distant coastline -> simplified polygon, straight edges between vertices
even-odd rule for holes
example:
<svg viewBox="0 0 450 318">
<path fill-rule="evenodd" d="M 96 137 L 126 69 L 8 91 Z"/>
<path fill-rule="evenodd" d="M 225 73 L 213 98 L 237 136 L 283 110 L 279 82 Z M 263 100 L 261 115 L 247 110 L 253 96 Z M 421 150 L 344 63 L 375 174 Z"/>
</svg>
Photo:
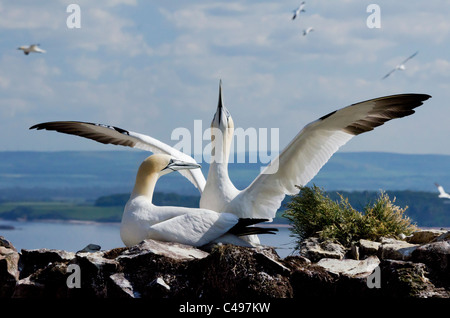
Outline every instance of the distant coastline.
<svg viewBox="0 0 450 318">
<path fill-rule="evenodd" d="M 10 225 L 6 225 L 0 224 L 0 230 L 15 230 L 15 227 Z"/>
</svg>

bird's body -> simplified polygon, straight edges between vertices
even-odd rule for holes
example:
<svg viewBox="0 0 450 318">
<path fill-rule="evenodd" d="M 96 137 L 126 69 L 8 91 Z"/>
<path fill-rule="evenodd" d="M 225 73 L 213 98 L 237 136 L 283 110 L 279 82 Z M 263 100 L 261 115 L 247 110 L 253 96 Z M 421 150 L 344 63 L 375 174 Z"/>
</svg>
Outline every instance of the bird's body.
<svg viewBox="0 0 450 318">
<path fill-rule="evenodd" d="M 311 27 L 306 28 L 308 29 L 303 30 L 303 36 L 305 36 L 311 32 L 315 30 Z"/>
<path fill-rule="evenodd" d="M 23 51 L 25 55 L 28 55 L 30 53 L 46 53 L 46 51 L 40 48 L 39 45 L 40 44 L 33 44 L 29 46 L 21 46 L 17 49 Z"/>
<path fill-rule="evenodd" d="M 304 10 L 305 5 L 305 1 L 303 1 L 297 9 L 293 10 L 293 15 L 292 20 L 296 19 L 300 14 L 301 12 L 305 12 L 305 8 Z"/>
<path fill-rule="evenodd" d="M 385 75 L 382 79 L 384 79 L 388 77 L 393 73 L 398 70 L 405 70 L 406 68 L 405 64 L 406 64 L 407 60 L 408 61 L 418 54 L 418 52 L 415 52 L 414 54 L 410 56 L 401 63 L 397 65 L 397 66 Z"/>
<path fill-rule="evenodd" d="M 439 192 L 438 198 L 443 198 L 450 199 L 450 194 L 446 192 L 442 186 L 436 183 L 435 184 L 435 185 L 437 188 Z"/>
<path fill-rule="evenodd" d="M 137 244 L 146 239 L 152 239 L 173 242 L 195 246 L 202 246 L 214 242 L 220 241 L 222 236 L 226 236 L 227 243 L 231 241 L 237 245 L 249 246 L 249 244 L 238 237 L 250 233 L 273 233 L 276 229 L 258 228 L 248 228 L 247 225 L 261 222 L 265 220 L 242 220 L 232 213 L 221 213 L 205 209 L 168 206 L 157 206 L 152 203 L 154 188 L 159 177 L 176 170 L 193 169 L 199 168 L 199 165 L 177 160 L 169 155 L 157 154 L 149 157 L 143 162 L 139 168 L 136 178 L 135 186 L 129 200 L 126 204 L 122 218 L 120 233 L 122 240 L 127 247 Z M 244 227 L 235 227 L 243 223 Z"/>
</svg>

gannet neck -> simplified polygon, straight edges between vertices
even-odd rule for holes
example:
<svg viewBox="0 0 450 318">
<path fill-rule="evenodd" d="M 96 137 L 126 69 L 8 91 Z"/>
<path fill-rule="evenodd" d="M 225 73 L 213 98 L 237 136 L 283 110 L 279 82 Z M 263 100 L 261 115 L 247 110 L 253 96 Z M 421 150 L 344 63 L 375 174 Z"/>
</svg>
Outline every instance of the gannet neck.
<svg viewBox="0 0 450 318">
<path fill-rule="evenodd" d="M 200 168 L 201 166 L 196 163 L 182 161 L 165 154 L 155 154 L 145 159 L 140 166 L 137 173 L 135 185 L 132 193 L 132 197 L 141 196 L 146 196 L 151 202 L 156 183 L 159 177 L 165 174 L 175 171 Z"/>
<path fill-rule="evenodd" d="M 207 184 L 210 179 L 212 180 L 217 179 L 215 180 L 219 180 L 222 182 L 231 180 L 229 179 L 228 164 L 228 158 L 225 158 L 224 161 L 211 161 L 210 166 L 208 173 Z"/>
<path fill-rule="evenodd" d="M 154 191 L 159 175 L 157 172 L 148 173 L 146 167 L 141 165 L 138 171 L 134 188 L 132 194 L 133 197 L 140 196 L 144 196 L 148 198 L 151 203 Z"/>
</svg>

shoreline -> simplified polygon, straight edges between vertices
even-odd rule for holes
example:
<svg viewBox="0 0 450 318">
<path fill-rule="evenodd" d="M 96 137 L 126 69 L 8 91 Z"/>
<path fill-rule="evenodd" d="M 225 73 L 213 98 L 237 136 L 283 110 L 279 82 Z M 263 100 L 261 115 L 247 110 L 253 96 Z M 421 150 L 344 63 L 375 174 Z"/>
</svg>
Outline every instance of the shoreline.
<svg viewBox="0 0 450 318">
<path fill-rule="evenodd" d="M 99 225 L 120 226 L 121 222 L 107 222 L 86 220 L 68 219 L 37 219 L 25 220 L 21 219 L 17 220 L 4 219 L 0 218 L 0 222 L 11 222 L 26 223 L 24 222 L 33 223 L 49 223 L 53 224 L 58 223 L 64 224 L 65 223 L 70 224 L 93 225 Z M 263 223 L 258 226 L 265 227 L 290 228 L 293 226 L 288 223 Z M 417 226 L 418 229 L 423 230 L 443 230 L 450 231 L 450 226 Z M 17 230 L 17 227 L 6 224 L 0 224 L 0 230 Z"/>
</svg>

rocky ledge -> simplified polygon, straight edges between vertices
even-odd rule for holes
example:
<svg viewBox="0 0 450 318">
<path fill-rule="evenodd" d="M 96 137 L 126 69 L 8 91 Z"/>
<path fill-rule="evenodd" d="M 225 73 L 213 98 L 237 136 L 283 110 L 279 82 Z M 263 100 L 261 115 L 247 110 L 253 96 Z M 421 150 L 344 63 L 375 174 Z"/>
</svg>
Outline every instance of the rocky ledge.
<svg viewBox="0 0 450 318">
<path fill-rule="evenodd" d="M 202 250 L 185 245 L 148 240 L 129 248 L 117 248 L 104 251 L 87 248 L 76 253 L 59 250 L 43 249 L 17 251 L 9 241 L 0 236 L 0 297 L 8 298 L 50 297 L 55 298 L 113 298 L 226 299 L 256 299 L 325 297 L 431 298 L 450 298 L 450 231 L 419 231 L 403 240 L 383 239 L 378 242 L 361 240 L 348 249 L 337 243 L 311 238 L 304 241 L 298 254 L 281 259 L 271 247 L 247 248 L 225 245 L 217 245 L 207 250 Z"/>
</svg>

